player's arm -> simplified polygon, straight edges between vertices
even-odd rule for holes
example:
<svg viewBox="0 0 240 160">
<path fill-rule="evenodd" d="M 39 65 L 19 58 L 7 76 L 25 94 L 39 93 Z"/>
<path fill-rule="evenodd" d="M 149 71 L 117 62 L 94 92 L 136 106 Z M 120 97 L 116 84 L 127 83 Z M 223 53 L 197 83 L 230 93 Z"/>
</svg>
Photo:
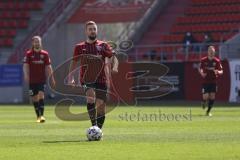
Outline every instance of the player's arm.
<svg viewBox="0 0 240 160">
<path fill-rule="evenodd" d="M 105 48 L 106 46 L 105 58 L 106 56 L 106 64 L 110 64 L 110 66 L 112 66 L 111 70 L 113 73 L 117 73 L 118 72 L 118 68 L 119 64 L 118 60 L 116 56 L 116 54 L 112 49 L 109 44 L 106 44 Z"/>
<path fill-rule="evenodd" d="M 24 79 L 28 84 L 29 82 L 29 66 L 30 60 L 28 56 L 28 55 L 27 53 L 24 57 L 23 62 L 23 67 Z"/>
<path fill-rule="evenodd" d="M 205 78 L 207 74 L 204 72 L 202 61 L 201 60 L 198 70 L 199 72 L 202 77 Z"/>
<path fill-rule="evenodd" d="M 53 75 L 53 70 L 51 64 L 50 64 L 46 66 L 46 70 L 47 78 L 51 77 L 51 81 L 53 85 L 54 87 L 56 83 L 55 80 L 55 79 Z"/>
<path fill-rule="evenodd" d="M 77 46 L 75 46 L 74 51 L 73 58 L 71 62 L 69 67 L 68 78 L 68 82 L 66 83 L 74 85 L 73 84 L 75 83 L 73 71 L 77 68 L 78 64 L 78 61 L 80 61 L 79 51 L 79 47 Z"/>
<path fill-rule="evenodd" d="M 221 62 L 218 62 L 217 65 L 217 69 L 215 70 L 214 71 L 216 75 L 222 75 L 223 73 L 223 68 Z"/>
<path fill-rule="evenodd" d="M 117 73 L 118 71 L 119 62 L 116 56 L 117 55 L 113 55 L 113 57 L 111 59 L 113 68 L 112 66 L 112 72 Z"/>
<path fill-rule="evenodd" d="M 29 82 L 29 64 L 28 63 L 24 63 L 23 66 L 24 79 L 28 84 Z"/>
<path fill-rule="evenodd" d="M 74 84 L 75 83 L 73 71 L 77 68 L 77 61 L 76 61 L 73 59 L 70 64 L 69 71 L 69 72 L 68 76 L 69 74 L 68 79 L 68 83 L 70 84 Z"/>
</svg>

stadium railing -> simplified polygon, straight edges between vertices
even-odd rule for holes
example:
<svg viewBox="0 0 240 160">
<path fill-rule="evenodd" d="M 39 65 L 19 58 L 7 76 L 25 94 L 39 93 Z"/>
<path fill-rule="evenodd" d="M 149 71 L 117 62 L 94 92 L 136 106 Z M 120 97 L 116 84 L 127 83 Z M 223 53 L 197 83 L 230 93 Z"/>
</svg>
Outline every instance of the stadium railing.
<svg viewBox="0 0 240 160">
<path fill-rule="evenodd" d="M 223 56 L 220 54 L 227 54 L 234 45 L 239 45 L 237 44 L 233 44 L 213 43 L 206 44 L 200 43 L 195 43 L 191 45 L 177 44 L 172 44 L 152 45 L 138 45 L 134 46 L 133 50 L 129 54 L 129 60 L 132 61 L 153 61 L 170 62 L 174 62 L 195 61 L 199 61 L 202 57 L 207 55 L 207 49 L 209 45 L 211 45 L 215 46 L 216 50 L 216 55 L 221 59 L 225 59 L 229 58 L 225 55 Z M 222 53 L 220 52 L 219 47 L 220 45 L 225 46 L 226 50 Z"/>
</svg>

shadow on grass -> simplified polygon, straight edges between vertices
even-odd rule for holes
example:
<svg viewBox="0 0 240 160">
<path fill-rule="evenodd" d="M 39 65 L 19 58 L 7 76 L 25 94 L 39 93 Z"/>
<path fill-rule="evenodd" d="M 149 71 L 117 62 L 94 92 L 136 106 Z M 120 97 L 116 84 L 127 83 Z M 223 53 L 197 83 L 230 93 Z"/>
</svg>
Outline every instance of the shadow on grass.
<svg viewBox="0 0 240 160">
<path fill-rule="evenodd" d="M 65 140 L 61 141 L 43 141 L 43 143 L 53 144 L 58 143 L 77 143 L 86 142 L 90 142 L 87 140 L 69 140 L 63 141 Z"/>
</svg>

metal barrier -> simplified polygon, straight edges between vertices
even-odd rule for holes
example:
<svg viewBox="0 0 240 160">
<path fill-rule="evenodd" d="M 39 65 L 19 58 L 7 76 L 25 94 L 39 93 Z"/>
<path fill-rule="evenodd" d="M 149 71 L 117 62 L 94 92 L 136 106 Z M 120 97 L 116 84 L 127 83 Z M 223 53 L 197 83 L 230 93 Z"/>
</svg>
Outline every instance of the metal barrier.
<svg viewBox="0 0 240 160">
<path fill-rule="evenodd" d="M 181 61 L 179 62 L 186 61 L 193 61 L 200 60 L 203 56 L 207 55 L 207 49 L 209 45 L 211 45 L 215 46 L 216 50 L 216 55 L 220 57 L 221 59 L 221 54 L 219 54 L 219 49 L 220 43 L 213 43 L 207 44 L 199 43 L 195 43 L 191 45 L 177 44 L 171 44 L 151 45 L 136 45 L 129 53 L 129 60 L 134 61 L 151 61 L 174 62 Z M 223 45 L 225 44 L 220 44 Z"/>
</svg>

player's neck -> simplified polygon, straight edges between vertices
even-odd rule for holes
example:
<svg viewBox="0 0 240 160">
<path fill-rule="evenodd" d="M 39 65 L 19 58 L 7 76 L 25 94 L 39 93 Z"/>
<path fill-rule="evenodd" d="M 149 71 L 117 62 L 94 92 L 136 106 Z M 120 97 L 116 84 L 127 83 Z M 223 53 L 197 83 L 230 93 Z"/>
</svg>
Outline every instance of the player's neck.
<svg viewBox="0 0 240 160">
<path fill-rule="evenodd" d="M 33 51 L 36 52 L 40 52 L 41 51 L 40 47 L 39 49 L 33 48 Z"/>
<path fill-rule="evenodd" d="M 87 43 L 90 43 L 91 44 L 97 41 L 97 39 L 93 40 L 87 39 Z"/>
</svg>

